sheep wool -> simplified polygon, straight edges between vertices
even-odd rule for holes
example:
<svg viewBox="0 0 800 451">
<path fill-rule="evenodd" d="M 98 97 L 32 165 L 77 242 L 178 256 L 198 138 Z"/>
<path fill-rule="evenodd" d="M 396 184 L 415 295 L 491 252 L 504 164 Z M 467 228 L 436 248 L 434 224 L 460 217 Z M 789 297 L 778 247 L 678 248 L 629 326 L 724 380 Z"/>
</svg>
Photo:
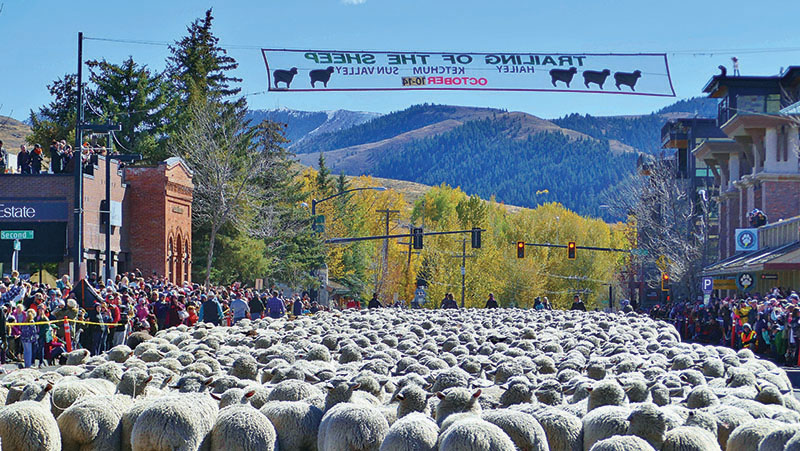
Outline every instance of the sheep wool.
<svg viewBox="0 0 800 451">
<path fill-rule="evenodd" d="M 218 409 L 217 402 L 207 395 L 184 395 L 182 396 L 171 396 L 155 399 L 141 413 L 136 420 L 131 433 L 132 451 L 193 451 L 199 449 L 214 425 Z"/>
<path fill-rule="evenodd" d="M 795 437 L 800 430 L 800 425 L 794 424 L 785 424 L 765 435 L 758 445 L 758 451 L 784 450 L 789 441 Z"/>
<path fill-rule="evenodd" d="M 529 451 L 548 451 L 547 439 L 543 429 L 536 419 L 532 416 L 519 411 L 499 410 L 489 410 L 481 412 L 481 418 L 485 421 L 489 422 L 501 428 L 512 440 L 518 449 Z"/>
<path fill-rule="evenodd" d="M 616 435 L 625 435 L 629 426 L 628 418 L 630 414 L 629 410 L 623 407 L 606 405 L 592 410 L 583 418 L 583 447 L 584 451 L 588 451 L 596 442 L 610 437 Z"/>
<path fill-rule="evenodd" d="M 447 416 L 454 413 L 469 412 L 479 414 L 481 411 L 481 406 L 477 399 L 481 396 L 482 391 L 479 389 L 473 392 L 465 388 L 453 387 L 436 393 L 439 402 L 436 408 L 436 413 L 435 417 L 438 425 L 441 427 L 442 423 Z"/>
<path fill-rule="evenodd" d="M 696 427 L 688 426 L 681 426 L 667 432 L 661 451 L 719 451 L 720 447 L 715 437 L 708 431 Z"/>
<path fill-rule="evenodd" d="M 591 447 L 589 451 L 655 451 L 659 448 L 655 448 L 646 441 L 636 436 L 629 436 L 615 436 L 597 442 Z"/>
<path fill-rule="evenodd" d="M 467 417 L 456 422 L 445 431 L 440 438 L 440 442 L 439 451 L 514 451 L 517 449 L 514 443 L 511 439 L 500 427 L 476 417 Z"/>
<path fill-rule="evenodd" d="M 253 450 L 268 451 L 275 451 L 277 438 L 275 429 L 269 419 L 251 406 L 239 404 L 224 408 L 220 411 L 211 433 L 210 451 L 249 451 Z"/>
<path fill-rule="evenodd" d="M 290 402 L 282 401 L 274 401 L 265 403 L 259 411 L 268 418 L 275 428 L 279 445 L 277 449 L 286 450 L 290 449 L 302 451 L 317 449 L 317 437 L 323 413 L 320 408 L 301 401 Z"/>
<path fill-rule="evenodd" d="M 774 420 L 764 419 L 755 419 L 755 420 L 745 423 L 737 427 L 729 436 L 726 447 L 726 451 L 749 451 L 757 449 L 761 441 L 772 432 L 780 429 L 786 424 Z"/>
<path fill-rule="evenodd" d="M 550 451 L 579 451 L 583 449 L 583 425 L 581 420 L 577 416 L 558 409 L 548 408 L 534 415 L 544 430 L 546 435 Z"/>
<path fill-rule="evenodd" d="M 58 426 L 54 417 L 41 403 L 34 401 L 20 401 L 8 406 L 0 407 L 0 439 L 3 451 L 28 451 L 32 450 L 43 451 L 60 451 L 62 447 L 61 438 Z"/>
<path fill-rule="evenodd" d="M 439 429 L 435 422 L 427 415 L 417 412 L 411 412 L 396 421 L 389 429 L 380 447 L 380 451 L 436 451 Z"/>
<path fill-rule="evenodd" d="M 58 421 L 64 451 L 113 451 L 120 450 L 122 434 L 121 420 L 122 414 L 132 405 L 132 399 L 124 395 L 106 395 L 104 396 L 92 396 L 81 399 L 68 408 L 59 416 Z"/>
<path fill-rule="evenodd" d="M 337 451 L 341 450 L 362 451 L 378 451 L 380 446 L 388 431 L 389 426 L 387 421 L 379 409 L 372 407 L 349 403 L 340 403 L 324 414 L 320 425 L 317 442 L 318 451 Z"/>
<path fill-rule="evenodd" d="M 644 440 L 655 449 L 661 449 L 667 429 L 667 420 L 665 415 L 655 404 L 649 403 L 644 403 L 633 409 L 628 418 L 629 424 L 627 432 L 630 435 L 636 436 Z"/>
</svg>

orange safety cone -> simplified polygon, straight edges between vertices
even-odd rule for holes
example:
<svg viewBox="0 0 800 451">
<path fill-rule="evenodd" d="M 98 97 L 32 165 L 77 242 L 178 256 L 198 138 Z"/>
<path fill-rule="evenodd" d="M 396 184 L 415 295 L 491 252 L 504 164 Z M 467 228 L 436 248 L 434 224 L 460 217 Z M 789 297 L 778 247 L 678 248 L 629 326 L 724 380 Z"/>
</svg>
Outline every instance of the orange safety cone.
<svg viewBox="0 0 800 451">
<path fill-rule="evenodd" d="M 71 352 L 72 350 L 71 333 L 70 326 L 68 320 L 65 316 L 64 321 L 64 331 L 66 348 L 67 352 Z"/>
</svg>

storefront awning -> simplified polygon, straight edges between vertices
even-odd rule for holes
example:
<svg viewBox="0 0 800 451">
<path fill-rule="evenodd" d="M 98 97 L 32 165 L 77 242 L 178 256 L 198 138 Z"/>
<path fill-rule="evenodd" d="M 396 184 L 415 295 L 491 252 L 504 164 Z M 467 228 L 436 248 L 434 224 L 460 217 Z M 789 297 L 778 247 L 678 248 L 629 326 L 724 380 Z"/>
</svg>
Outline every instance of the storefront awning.
<svg viewBox="0 0 800 451">
<path fill-rule="evenodd" d="M 744 272 L 755 272 L 767 270 L 800 270 L 800 240 L 783 245 L 734 255 L 729 258 L 706 267 L 703 271 L 703 276 L 724 276 L 735 275 Z"/>
</svg>

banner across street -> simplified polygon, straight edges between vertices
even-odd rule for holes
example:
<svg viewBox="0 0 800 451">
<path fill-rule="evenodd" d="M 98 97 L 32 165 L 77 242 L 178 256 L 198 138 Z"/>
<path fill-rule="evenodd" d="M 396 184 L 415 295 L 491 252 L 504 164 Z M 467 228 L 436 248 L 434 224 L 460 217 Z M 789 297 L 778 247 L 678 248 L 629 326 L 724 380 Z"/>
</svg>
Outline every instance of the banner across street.
<svg viewBox="0 0 800 451">
<path fill-rule="evenodd" d="M 262 49 L 268 75 L 269 90 L 278 92 L 305 91 L 438 90 L 539 91 L 603 93 L 675 97 L 666 54 L 516 53 L 499 52 L 490 53 L 354 51 Z"/>
</svg>

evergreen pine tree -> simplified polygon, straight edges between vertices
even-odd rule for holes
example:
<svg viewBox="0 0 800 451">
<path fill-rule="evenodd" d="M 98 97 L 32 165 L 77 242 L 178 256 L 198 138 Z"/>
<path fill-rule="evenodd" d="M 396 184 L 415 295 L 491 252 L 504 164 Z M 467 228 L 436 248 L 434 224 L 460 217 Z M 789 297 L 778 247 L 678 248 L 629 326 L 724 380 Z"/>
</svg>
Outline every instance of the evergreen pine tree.
<svg viewBox="0 0 800 451">
<path fill-rule="evenodd" d="M 119 65 L 110 63 L 104 60 L 86 62 L 90 72 L 90 79 L 96 87 L 95 91 L 89 94 L 88 101 L 100 110 L 106 120 L 121 124 L 123 130 L 115 134 L 119 149 L 124 152 L 141 153 L 147 161 L 154 163 L 161 161 L 168 156 L 166 145 L 166 124 L 175 111 L 176 103 L 162 74 L 152 72 L 145 66 L 140 66 L 130 57 Z"/>
<path fill-rule="evenodd" d="M 204 18 L 195 20 L 187 29 L 188 34 L 169 48 L 171 55 L 167 59 L 168 66 L 167 71 L 180 96 L 187 104 L 191 104 L 198 100 L 217 99 L 233 96 L 240 92 L 241 88 L 233 86 L 243 80 L 229 75 L 229 71 L 235 70 L 239 64 L 231 57 L 218 44 L 219 39 L 211 31 L 213 20 L 212 9 L 207 9 Z"/>
<path fill-rule="evenodd" d="M 73 74 L 67 74 L 47 86 L 49 92 L 53 99 L 48 105 L 39 108 L 39 112 L 30 111 L 30 118 L 32 133 L 26 139 L 29 144 L 39 143 L 46 148 L 53 139 L 59 140 L 64 139 L 71 143 L 74 142 L 75 136 L 77 100 L 77 76 Z"/>
<path fill-rule="evenodd" d="M 325 163 L 325 159 L 324 155 L 321 151 L 320 153 L 318 162 L 319 166 L 318 172 L 316 180 L 317 189 L 321 196 L 323 197 L 327 196 L 331 188 L 331 180 L 329 179 L 330 171 L 327 167 Z"/>
</svg>

